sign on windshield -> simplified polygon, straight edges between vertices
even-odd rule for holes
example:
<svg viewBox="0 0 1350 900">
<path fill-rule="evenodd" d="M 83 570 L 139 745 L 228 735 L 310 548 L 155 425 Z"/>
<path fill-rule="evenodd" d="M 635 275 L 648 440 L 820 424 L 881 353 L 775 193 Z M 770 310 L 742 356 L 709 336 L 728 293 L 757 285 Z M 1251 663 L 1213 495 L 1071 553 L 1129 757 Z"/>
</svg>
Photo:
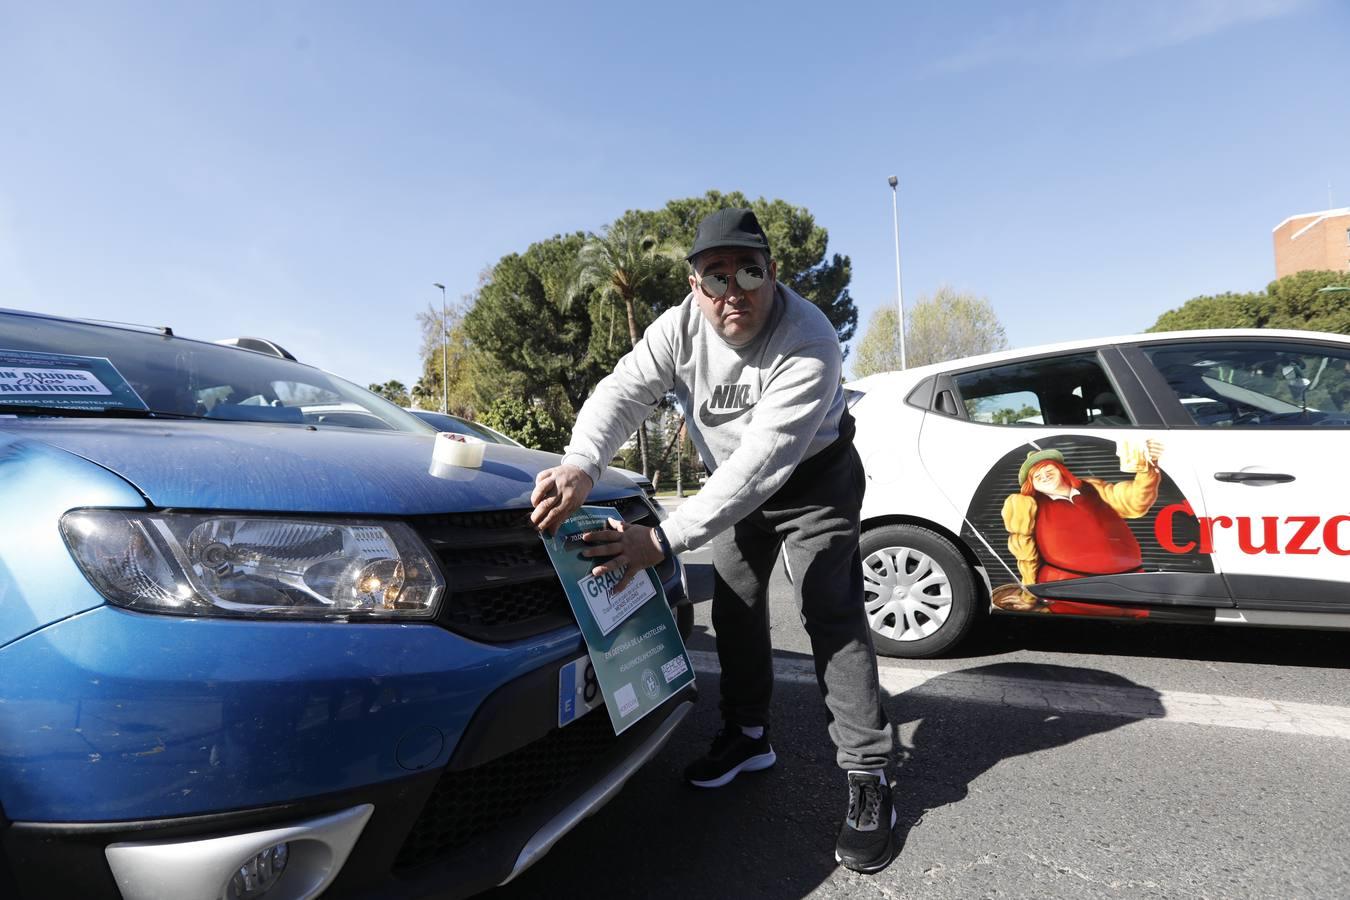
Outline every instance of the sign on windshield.
<svg viewBox="0 0 1350 900">
<path fill-rule="evenodd" d="M 47 408 L 98 411 L 109 409 L 128 409 L 147 410 L 146 404 L 107 358 L 90 357 L 17 350 L 0 349 L 0 407 L 38 406 Z"/>
</svg>

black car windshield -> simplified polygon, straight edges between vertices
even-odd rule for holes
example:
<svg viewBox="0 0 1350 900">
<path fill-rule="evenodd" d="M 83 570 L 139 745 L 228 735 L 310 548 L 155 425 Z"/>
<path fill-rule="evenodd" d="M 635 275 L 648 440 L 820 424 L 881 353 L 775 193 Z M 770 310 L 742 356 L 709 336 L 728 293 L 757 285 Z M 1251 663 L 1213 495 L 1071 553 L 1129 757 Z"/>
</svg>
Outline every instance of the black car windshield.
<svg viewBox="0 0 1350 900">
<path fill-rule="evenodd" d="M 59 416 L 150 416 L 391 430 L 427 434 L 435 430 L 402 409 L 364 389 L 313 367 L 265 354 L 143 330 L 0 312 L 0 414 Z"/>
</svg>

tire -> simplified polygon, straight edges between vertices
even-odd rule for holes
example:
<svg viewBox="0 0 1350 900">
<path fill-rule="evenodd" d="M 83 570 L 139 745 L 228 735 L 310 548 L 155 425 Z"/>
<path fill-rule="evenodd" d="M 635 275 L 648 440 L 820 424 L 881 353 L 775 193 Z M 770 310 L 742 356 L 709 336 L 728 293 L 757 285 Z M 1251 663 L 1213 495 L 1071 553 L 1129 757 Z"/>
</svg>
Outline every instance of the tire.
<svg viewBox="0 0 1350 900">
<path fill-rule="evenodd" d="M 883 656 L 905 658 L 928 658 L 940 655 L 962 641 L 975 622 L 979 597 L 974 573 L 955 545 L 940 533 L 916 525 L 902 524 L 879 527 L 863 533 L 860 542 L 864 581 L 864 599 L 876 651 Z"/>
</svg>

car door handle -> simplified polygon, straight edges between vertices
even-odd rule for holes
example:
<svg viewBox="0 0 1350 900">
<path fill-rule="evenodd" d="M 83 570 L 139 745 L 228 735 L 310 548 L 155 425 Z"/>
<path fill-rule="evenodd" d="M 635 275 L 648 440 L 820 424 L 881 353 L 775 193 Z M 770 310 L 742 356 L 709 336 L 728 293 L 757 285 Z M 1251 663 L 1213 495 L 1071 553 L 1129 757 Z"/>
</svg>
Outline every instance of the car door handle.
<svg viewBox="0 0 1350 900">
<path fill-rule="evenodd" d="M 1239 472 L 1218 472 L 1214 473 L 1215 480 L 1227 483 L 1245 484 L 1253 486 L 1259 486 L 1291 482 L 1295 480 L 1295 475 L 1280 473 L 1237 471 Z"/>
</svg>

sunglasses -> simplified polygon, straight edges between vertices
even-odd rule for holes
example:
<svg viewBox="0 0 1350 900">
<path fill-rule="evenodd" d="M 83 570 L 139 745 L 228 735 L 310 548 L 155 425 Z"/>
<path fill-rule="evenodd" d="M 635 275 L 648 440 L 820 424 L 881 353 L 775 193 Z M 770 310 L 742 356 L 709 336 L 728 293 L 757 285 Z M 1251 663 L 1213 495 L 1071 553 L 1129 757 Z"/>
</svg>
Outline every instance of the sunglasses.
<svg viewBox="0 0 1350 900">
<path fill-rule="evenodd" d="M 744 291 L 752 291 L 763 285 L 766 279 L 766 273 L 763 267 L 756 265 L 740 267 L 734 274 L 737 285 Z M 729 289 L 732 276 L 724 274 L 705 274 L 698 279 L 698 284 L 709 297 L 716 298 L 723 297 Z"/>
</svg>

